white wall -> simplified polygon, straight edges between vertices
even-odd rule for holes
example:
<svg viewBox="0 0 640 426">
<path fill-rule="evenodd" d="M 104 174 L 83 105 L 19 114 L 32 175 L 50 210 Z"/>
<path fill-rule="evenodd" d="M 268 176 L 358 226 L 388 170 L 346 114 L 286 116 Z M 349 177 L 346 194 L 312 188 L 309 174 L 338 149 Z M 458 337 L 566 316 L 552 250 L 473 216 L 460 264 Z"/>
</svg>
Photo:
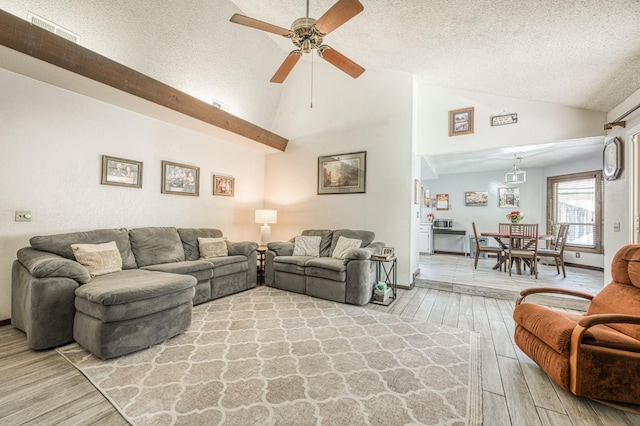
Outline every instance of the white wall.
<svg viewBox="0 0 640 426">
<path fill-rule="evenodd" d="M 212 227 L 219 228 L 232 240 L 258 240 L 260 226 L 253 224 L 253 211 L 263 205 L 264 155 L 197 133 L 119 108 L 0 69 L 0 128 L 2 132 L 0 147 L 2 162 L 0 196 L 0 319 L 10 318 L 10 269 L 17 250 L 27 245 L 31 236 L 100 228 L 153 226 Z M 160 194 L 161 160 L 184 163 L 200 167 L 200 197 Z M 143 189 L 137 189 L 100 185 L 102 154 L 143 161 Z M 236 197 L 213 197 L 212 192 L 212 176 L 213 172 L 235 176 Z M 14 222 L 14 210 L 32 210 L 32 223 Z"/>
<path fill-rule="evenodd" d="M 407 286 L 410 281 L 412 193 L 413 189 L 411 140 L 412 136 L 412 103 L 413 79 L 409 74 L 368 70 L 355 81 L 333 67 L 318 61 L 314 63 L 313 108 L 309 108 L 309 101 L 304 94 L 310 93 L 310 67 L 308 62 L 301 60 L 287 80 L 276 118 L 273 131 L 279 134 L 286 134 L 290 139 L 286 152 L 267 155 L 265 165 L 265 206 L 278 210 L 278 223 L 272 226 L 272 240 L 286 240 L 309 228 L 351 228 L 375 231 L 377 240 L 395 248 L 398 257 L 399 283 Z M 317 195 L 317 170 L 318 156 L 367 150 L 366 194 Z"/>
<path fill-rule="evenodd" d="M 472 151 L 509 146 L 526 145 L 603 135 L 602 123 L 605 119 L 605 113 L 551 104 L 497 96 L 482 93 L 461 91 L 430 86 L 423 81 L 418 80 L 417 85 L 417 153 L 421 155 L 431 155 L 456 152 Z M 471 106 L 475 107 L 474 134 L 452 137 L 448 137 L 448 111 Z M 505 113 L 518 113 L 518 123 L 513 125 L 490 127 L 490 116 Z"/>
<path fill-rule="evenodd" d="M 633 183 L 632 162 L 633 158 L 631 138 L 634 134 L 640 132 L 640 110 L 626 118 L 626 128 L 616 127 L 607 132 L 607 136 L 618 136 L 623 142 L 623 167 L 618 179 L 613 181 L 605 181 L 604 223 L 605 267 L 605 284 L 611 280 L 610 267 L 613 257 L 619 248 L 632 242 L 632 226 L 633 220 L 632 216 L 631 191 L 635 189 Z M 607 114 L 607 121 L 611 122 L 629 110 L 640 102 L 640 89 Z M 620 222 L 620 232 L 614 232 L 614 226 L 616 222 Z"/>
</svg>

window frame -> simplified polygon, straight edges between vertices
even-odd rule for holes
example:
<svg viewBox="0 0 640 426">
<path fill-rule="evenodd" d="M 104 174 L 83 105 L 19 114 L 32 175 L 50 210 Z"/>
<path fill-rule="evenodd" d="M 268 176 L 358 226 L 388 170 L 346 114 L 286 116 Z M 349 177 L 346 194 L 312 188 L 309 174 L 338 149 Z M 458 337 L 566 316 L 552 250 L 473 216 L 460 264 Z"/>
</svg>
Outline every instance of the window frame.
<svg viewBox="0 0 640 426">
<path fill-rule="evenodd" d="M 558 224 L 555 220 L 554 201 L 555 197 L 554 190 L 554 186 L 558 183 L 595 178 L 596 182 L 595 187 L 595 206 L 594 229 L 594 247 L 577 246 L 566 243 L 565 247 L 565 251 L 570 251 L 603 254 L 603 210 L 604 182 L 602 174 L 602 170 L 597 170 L 593 171 L 554 176 L 548 176 L 547 179 L 547 232 L 549 234 L 553 234 L 554 226 Z"/>
</svg>

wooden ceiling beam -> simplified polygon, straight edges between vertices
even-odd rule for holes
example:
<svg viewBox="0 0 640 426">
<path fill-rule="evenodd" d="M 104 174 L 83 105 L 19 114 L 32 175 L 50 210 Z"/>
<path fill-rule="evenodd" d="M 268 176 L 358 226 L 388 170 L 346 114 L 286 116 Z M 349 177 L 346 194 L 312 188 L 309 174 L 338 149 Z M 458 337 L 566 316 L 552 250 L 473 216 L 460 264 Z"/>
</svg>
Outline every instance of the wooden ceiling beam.
<svg viewBox="0 0 640 426">
<path fill-rule="evenodd" d="M 0 44 L 17 51 L 146 100 L 165 107 L 278 150 L 285 151 L 288 140 L 280 136 L 200 100 L 77 44 L 67 40 L 0 9 Z"/>
</svg>

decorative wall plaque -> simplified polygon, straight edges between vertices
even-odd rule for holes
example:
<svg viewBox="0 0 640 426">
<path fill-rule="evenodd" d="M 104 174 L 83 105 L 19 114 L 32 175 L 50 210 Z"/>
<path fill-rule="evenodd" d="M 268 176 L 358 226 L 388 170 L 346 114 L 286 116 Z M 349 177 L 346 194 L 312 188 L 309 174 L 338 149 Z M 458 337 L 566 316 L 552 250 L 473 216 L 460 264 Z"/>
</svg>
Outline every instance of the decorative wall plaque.
<svg viewBox="0 0 640 426">
<path fill-rule="evenodd" d="M 491 116 L 491 126 L 498 126 L 510 124 L 515 124 L 518 122 L 518 118 L 516 113 L 510 113 L 512 114 L 507 114 Z"/>
</svg>

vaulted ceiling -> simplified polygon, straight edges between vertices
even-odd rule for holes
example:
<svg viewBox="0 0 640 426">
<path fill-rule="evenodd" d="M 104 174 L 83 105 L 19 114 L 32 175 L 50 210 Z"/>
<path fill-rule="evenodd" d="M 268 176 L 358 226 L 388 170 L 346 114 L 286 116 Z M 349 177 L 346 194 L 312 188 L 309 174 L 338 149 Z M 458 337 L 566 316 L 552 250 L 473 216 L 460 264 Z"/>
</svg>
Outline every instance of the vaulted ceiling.
<svg viewBox="0 0 640 426">
<path fill-rule="evenodd" d="M 512 0 L 361 0 L 365 10 L 326 37 L 325 42 L 367 69 L 383 69 L 408 72 L 430 85 L 492 94 L 607 112 L 640 88 L 640 0 L 601 0 L 516 2 Z M 100 0 L 0 0 L 0 8 L 23 19 L 30 10 L 80 35 L 81 45 L 207 102 L 216 99 L 230 105 L 232 113 L 267 129 L 272 127 L 283 85 L 269 83 L 270 78 L 293 47 L 288 39 L 228 22 L 233 13 L 239 13 L 286 28 L 296 19 L 305 15 L 306 0 L 186 0 L 182 1 L 130 0 L 107 2 Z M 318 18 L 337 0 L 310 0 L 310 16 Z"/>
<path fill-rule="evenodd" d="M 364 67 L 396 70 L 412 73 L 432 85 L 473 91 L 607 112 L 640 88 L 640 0 L 592 0 L 570 1 L 544 0 L 523 2 L 510 0 L 361 0 L 365 10 L 325 38 L 325 42 Z M 297 18 L 305 16 L 306 0 L 232 0 L 245 15 L 287 28 Z M 310 0 L 310 17 L 319 18 L 336 0 Z M 269 35 L 283 50 L 281 61 L 294 46 L 283 37 Z M 256 43 L 266 44 L 257 30 L 245 29 Z M 275 70 L 264 69 L 261 76 L 267 81 Z"/>
</svg>

